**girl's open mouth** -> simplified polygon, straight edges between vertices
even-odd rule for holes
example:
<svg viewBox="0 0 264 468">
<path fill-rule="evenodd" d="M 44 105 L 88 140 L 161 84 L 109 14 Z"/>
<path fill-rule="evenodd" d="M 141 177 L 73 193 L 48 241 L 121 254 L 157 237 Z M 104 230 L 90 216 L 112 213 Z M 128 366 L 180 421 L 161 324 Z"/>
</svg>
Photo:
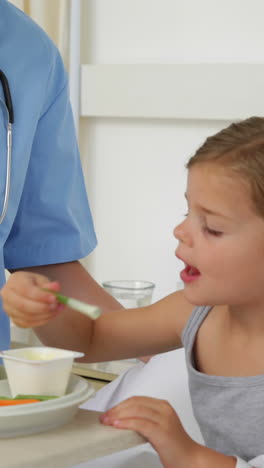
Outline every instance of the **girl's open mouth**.
<svg viewBox="0 0 264 468">
<path fill-rule="evenodd" d="M 185 270 L 182 270 L 180 274 L 181 280 L 185 283 L 189 283 L 193 281 L 198 278 L 201 274 L 199 270 L 193 266 L 189 265 L 186 265 L 184 269 Z"/>
</svg>

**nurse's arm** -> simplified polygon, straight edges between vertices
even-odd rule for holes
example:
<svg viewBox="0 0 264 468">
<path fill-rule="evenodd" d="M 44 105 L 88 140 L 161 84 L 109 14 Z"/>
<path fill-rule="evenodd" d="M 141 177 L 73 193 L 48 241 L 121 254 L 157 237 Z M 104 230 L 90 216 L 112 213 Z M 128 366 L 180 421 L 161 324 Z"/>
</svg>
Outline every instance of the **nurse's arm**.
<svg viewBox="0 0 264 468">
<path fill-rule="evenodd" d="M 26 268 L 20 271 L 30 272 L 45 276 L 51 281 L 55 281 L 59 283 L 60 287 L 60 292 L 68 296 L 70 296 L 88 303 L 95 304 L 101 307 L 104 312 L 124 308 L 97 283 L 78 261 L 60 264 L 55 264 Z M 63 347 L 76 350 L 83 348 L 83 341 L 87 342 L 90 334 L 91 321 L 81 314 L 66 307 L 59 314 L 45 325 L 34 329 L 37 335 L 42 342 L 50 346 Z"/>
<path fill-rule="evenodd" d="M 46 276 L 50 279 L 59 281 L 63 293 L 84 301 L 97 304 L 110 313 L 105 313 L 98 319 L 93 321 L 73 310 L 66 308 L 43 325 L 35 327 L 35 331 L 43 343 L 50 346 L 55 346 L 84 352 L 86 356 L 83 360 L 95 362 L 133 357 L 164 352 L 181 346 L 181 332 L 191 312 L 193 306 L 186 301 L 181 292 L 175 293 L 150 306 L 138 309 L 116 310 L 116 306 L 120 307 L 90 276 L 78 262 L 64 264 L 30 268 L 26 270 Z"/>
<path fill-rule="evenodd" d="M 54 266 L 54 273 L 48 266 L 40 272 L 52 279 L 58 279 L 61 285 L 61 289 L 65 294 L 90 303 L 99 304 L 107 313 L 102 314 L 97 320 L 91 320 L 79 313 L 70 309 L 65 309 L 55 318 L 45 325 L 34 329 L 44 344 L 83 351 L 86 355 L 82 360 L 88 362 L 96 362 L 137 357 L 165 352 L 182 346 L 181 341 L 181 333 L 194 306 L 186 301 L 181 290 L 149 306 L 135 309 L 120 310 L 120 306 L 102 290 L 79 264 L 75 262 L 71 264 Z"/>
</svg>

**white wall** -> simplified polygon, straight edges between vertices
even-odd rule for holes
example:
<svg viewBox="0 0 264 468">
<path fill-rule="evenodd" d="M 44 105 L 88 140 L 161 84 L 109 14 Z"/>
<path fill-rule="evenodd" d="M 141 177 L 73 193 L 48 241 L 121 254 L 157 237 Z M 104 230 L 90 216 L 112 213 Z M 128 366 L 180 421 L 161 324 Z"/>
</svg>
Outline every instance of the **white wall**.
<svg viewBox="0 0 264 468">
<path fill-rule="evenodd" d="M 84 262 L 97 280 L 139 278 L 154 281 L 157 286 L 154 300 L 174 290 L 181 265 L 173 255 L 177 244 L 171 233 L 174 225 L 181 220 L 186 209 L 183 195 L 186 179 L 184 165 L 188 158 L 208 135 L 227 125 L 228 121 L 204 120 L 105 118 L 81 118 L 80 144 L 88 191 L 99 243 L 94 252 Z M 101 64 L 162 64 L 195 63 L 264 63 L 264 30 L 263 26 L 264 0 L 160 0 L 82 0 L 82 63 Z M 12 339 L 36 344 L 36 338 L 28 331 L 12 327 Z"/>
<path fill-rule="evenodd" d="M 186 209 L 183 196 L 186 177 L 184 163 L 206 136 L 227 125 L 228 121 L 205 121 L 157 119 L 82 118 L 80 132 L 81 150 L 89 195 L 99 242 L 98 246 L 86 261 L 88 268 L 98 281 L 113 279 L 144 279 L 154 281 L 157 285 L 154 300 L 174 290 L 181 265 L 174 256 L 176 243 L 172 235 L 173 226 L 180 221 Z M 242 63 L 263 62 L 264 30 L 263 26 L 264 0 L 154 0 L 84 0 L 82 62 L 95 64 L 154 63 L 212 63 L 219 62 Z"/>
</svg>

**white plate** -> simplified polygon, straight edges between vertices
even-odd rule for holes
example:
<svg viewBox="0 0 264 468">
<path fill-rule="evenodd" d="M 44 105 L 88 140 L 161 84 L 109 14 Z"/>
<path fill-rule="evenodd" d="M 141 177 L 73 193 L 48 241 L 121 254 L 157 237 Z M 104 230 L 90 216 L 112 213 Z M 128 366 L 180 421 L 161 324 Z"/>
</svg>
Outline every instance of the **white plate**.
<svg viewBox="0 0 264 468">
<path fill-rule="evenodd" d="M 12 406 L 0 407 L 0 438 L 5 438 L 21 436 L 42 432 L 57 428 L 71 420 L 77 412 L 79 406 L 91 396 L 94 392 L 94 388 L 87 380 L 75 375 L 71 375 L 67 389 L 67 391 L 65 395 L 56 399 L 49 400 L 38 403 Z M 11 396 L 9 386 L 7 380 L 0 380 L 0 396 Z"/>
</svg>

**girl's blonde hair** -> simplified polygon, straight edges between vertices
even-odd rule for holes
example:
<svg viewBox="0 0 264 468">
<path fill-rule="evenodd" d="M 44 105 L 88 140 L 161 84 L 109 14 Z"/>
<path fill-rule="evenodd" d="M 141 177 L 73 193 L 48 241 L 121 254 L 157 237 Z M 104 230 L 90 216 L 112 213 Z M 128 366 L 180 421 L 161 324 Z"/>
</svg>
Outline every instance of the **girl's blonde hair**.
<svg viewBox="0 0 264 468">
<path fill-rule="evenodd" d="M 195 165 L 203 163 L 213 163 L 217 166 L 225 167 L 240 176 L 249 183 L 251 190 L 253 203 L 257 213 L 264 217 L 264 118 L 260 117 L 253 117 L 234 123 L 214 135 L 207 138 L 205 142 L 188 161 L 187 165 L 187 169 L 191 168 Z"/>
</svg>

